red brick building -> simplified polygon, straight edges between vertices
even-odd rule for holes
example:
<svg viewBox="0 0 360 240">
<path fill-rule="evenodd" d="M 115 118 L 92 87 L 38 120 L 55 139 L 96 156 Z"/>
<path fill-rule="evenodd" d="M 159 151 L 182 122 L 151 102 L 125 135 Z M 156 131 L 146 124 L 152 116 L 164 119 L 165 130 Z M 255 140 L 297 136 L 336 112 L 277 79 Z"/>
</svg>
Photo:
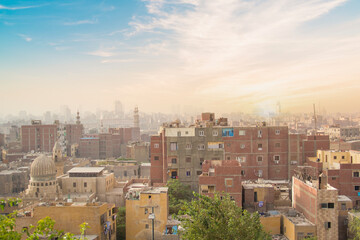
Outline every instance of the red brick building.
<svg viewBox="0 0 360 240">
<path fill-rule="evenodd" d="M 335 188 L 327 184 L 327 176 L 323 174 L 318 177 L 320 178 L 309 178 L 301 179 L 297 177 L 293 177 L 293 184 L 292 193 L 293 207 L 298 211 L 304 214 L 305 217 L 311 222 L 317 226 L 317 239 L 321 240 L 334 239 L 338 239 L 338 218 L 339 214 L 338 197 L 338 189 Z"/>
<path fill-rule="evenodd" d="M 231 199 L 235 201 L 240 208 L 242 205 L 242 196 L 241 173 L 241 166 L 238 161 L 234 160 L 227 161 L 223 160 L 205 160 L 202 166 L 203 172 L 199 177 L 199 193 L 205 195 L 213 197 L 215 192 L 218 192 L 220 195 L 225 194 L 229 194 Z"/>
<path fill-rule="evenodd" d="M 79 157 L 84 158 L 86 158 L 99 159 L 100 154 L 99 153 L 100 141 L 99 137 L 95 137 L 93 136 L 91 137 L 84 137 L 80 139 L 79 148 Z"/>
<path fill-rule="evenodd" d="M 197 189 L 197 184 L 198 180 L 196 176 L 201 174 L 201 164 L 205 159 L 212 160 L 236 160 L 242 164 L 242 180 L 254 180 L 261 178 L 272 180 L 290 180 L 294 170 L 298 166 L 303 164 L 306 156 L 316 156 L 315 150 L 322 149 L 329 149 L 330 142 L 328 136 L 309 136 L 297 134 L 288 134 L 288 126 L 270 126 L 246 127 L 232 127 L 219 125 L 217 120 L 211 114 L 205 113 L 202 117 L 207 120 L 202 122 L 198 121 L 195 126 L 185 127 L 179 127 L 179 123 L 175 122 L 162 128 L 159 135 L 151 137 L 151 179 L 153 183 L 166 183 L 168 178 L 178 178 L 182 182 L 191 185 L 193 189 Z"/>
<path fill-rule="evenodd" d="M 36 152 L 40 151 L 41 152 L 52 152 L 52 149 L 57 139 L 57 125 L 54 124 L 50 125 L 43 125 L 40 120 L 33 120 L 31 125 L 25 125 L 21 126 L 21 139 L 22 151 L 25 152 L 35 151 Z"/>
</svg>

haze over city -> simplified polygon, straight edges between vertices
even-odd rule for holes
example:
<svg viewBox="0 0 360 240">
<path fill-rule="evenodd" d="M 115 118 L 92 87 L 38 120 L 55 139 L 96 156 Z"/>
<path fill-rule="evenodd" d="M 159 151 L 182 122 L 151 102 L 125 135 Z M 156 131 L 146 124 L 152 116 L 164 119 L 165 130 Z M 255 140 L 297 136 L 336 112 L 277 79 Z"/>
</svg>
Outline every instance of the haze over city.
<svg viewBox="0 0 360 240">
<path fill-rule="evenodd" d="M 359 102 L 360 72 L 358 65 L 360 58 L 360 2 L 356 0 L 239 1 L 235 0 L 209 1 L 203 0 L 136 0 L 124 1 L 0 1 L 0 80 L 1 84 L 0 115 L 15 114 L 22 110 L 37 114 L 56 109 L 67 104 L 74 112 L 79 108 L 84 110 L 111 109 L 114 100 L 120 100 L 132 109 L 137 104 L 142 111 L 153 112 L 174 112 L 174 107 L 184 109 L 188 106 L 219 112 L 252 112 L 258 110 L 270 113 L 280 101 L 284 112 L 312 112 L 312 103 L 319 104 L 329 112 L 353 112 L 357 110 L 354 103 Z"/>
</svg>

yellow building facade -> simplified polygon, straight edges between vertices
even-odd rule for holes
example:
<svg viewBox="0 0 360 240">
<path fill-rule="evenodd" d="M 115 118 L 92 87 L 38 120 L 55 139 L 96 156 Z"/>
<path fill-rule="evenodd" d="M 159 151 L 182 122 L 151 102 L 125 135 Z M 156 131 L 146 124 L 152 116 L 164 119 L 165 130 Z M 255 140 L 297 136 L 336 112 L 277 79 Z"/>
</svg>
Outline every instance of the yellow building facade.
<svg viewBox="0 0 360 240">
<path fill-rule="evenodd" d="M 168 187 L 161 187 L 157 188 L 154 188 L 147 190 L 129 192 L 126 197 L 126 240 L 143 240 L 152 239 L 152 231 L 153 233 L 151 216 L 155 215 L 154 224 L 154 233 L 155 239 L 161 239 L 161 238 L 166 226 L 168 217 Z"/>
</svg>

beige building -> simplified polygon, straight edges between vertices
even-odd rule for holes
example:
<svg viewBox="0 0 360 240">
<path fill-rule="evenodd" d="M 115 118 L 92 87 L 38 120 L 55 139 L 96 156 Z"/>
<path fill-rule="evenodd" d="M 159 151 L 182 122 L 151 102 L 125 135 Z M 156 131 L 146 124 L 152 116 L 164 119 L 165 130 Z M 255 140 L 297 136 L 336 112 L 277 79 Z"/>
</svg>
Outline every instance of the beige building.
<svg viewBox="0 0 360 240">
<path fill-rule="evenodd" d="M 152 236 L 152 231 L 154 231 L 155 239 L 161 239 L 162 235 L 165 230 L 167 224 L 168 218 L 168 187 L 161 187 L 157 188 L 151 188 L 147 190 L 133 191 L 128 191 L 126 199 L 126 240 L 150 240 Z M 154 230 L 152 227 L 152 217 L 154 217 Z"/>
<path fill-rule="evenodd" d="M 114 204 L 102 203 L 98 202 L 94 203 L 79 202 L 73 203 L 67 203 L 56 202 L 48 204 L 43 203 L 33 208 L 33 211 L 29 214 L 18 214 L 21 216 L 16 219 L 16 225 L 17 231 L 21 231 L 24 227 L 28 227 L 31 225 L 36 225 L 38 221 L 48 216 L 55 221 L 55 229 L 72 233 L 76 235 L 80 235 L 80 224 L 87 222 L 89 227 L 86 231 L 86 235 L 92 239 L 101 240 L 109 239 L 114 240 L 116 239 L 116 209 Z"/>
<path fill-rule="evenodd" d="M 30 182 L 28 188 L 25 193 L 27 198 L 50 199 L 54 199 L 60 196 L 60 193 L 56 179 L 56 167 L 54 162 L 51 158 L 46 156 L 42 154 L 39 156 L 32 162 L 30 170 Z"/>
<path fill-rule="evenodd" d="M 311 237 L 316 236 L 316 225 L 312 223 L 308 220 L 301 214 L 294 210 L 290 210 L 290 211 L 282 216 L 283 228 L 284 235 L 290 240 L 300 240 L 305 238 L 306 237 Z"/>
</svg>

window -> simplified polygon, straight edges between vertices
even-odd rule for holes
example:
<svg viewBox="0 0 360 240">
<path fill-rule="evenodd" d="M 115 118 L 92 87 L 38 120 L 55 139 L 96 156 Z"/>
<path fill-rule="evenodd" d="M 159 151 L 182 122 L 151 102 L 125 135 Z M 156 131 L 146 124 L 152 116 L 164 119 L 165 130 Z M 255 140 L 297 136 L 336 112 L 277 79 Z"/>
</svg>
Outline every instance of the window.
<svg viewBox="0 0 360 240">
<path fill-rule="evenodd" d="M 87 182 L 84 182 L 84 186 L 86 189 L 87 186 Z"/>
<path fill-rule="evenodd" d="M 242 149 L 246 148 L 245 147 L 245 144 L 241 144 L 240 147 Z"/>
<path fill-rule="evenodd" d="M 217 130 L 213 130 L 212 134 L 214 135 L 212 136 L 218 136 L 218 131 Z"/>
<path fill-rule="evenodd" d="M 154 156 L 154 160 L 159 160 L 159 156 Z"/>
<path fill-rule="evenodd" d="M 321 203 L 321 208 L 328 208 L 328 204 L 326 203 Z"/>
<path fill-rule="evenodd" d="M 127 171 L 125 169 L 124 173 L 124 177 L 127 177 Z"/>
<path fill-rule="evenodd" d="M 262 130 L 258 130 L 258 138 L 262 138 Z"/>
<path fill-rule="evenodd" d="M 186 157 L 186 161 L 187 163 L 191 163 L 191 157 Z"/>
<path fill-rule="evenodd" d="M 275 130 L 275 134 L 278 135 L 280 135 L 280 130 Z"/>
<path fill-rule="evenodd" d="M 347 210 L 346 205 L 345 203 L 341 203 L 341 210 Z"/>
<path fill-rule="evenodd" d="M 190 144 L 186 144 L 186 148 L 185 146 L 186 149 L 191 149 L 192 147 L 192 145 Z"/>
<path fill-rule="evenodd" d="M 73 182 L 73 187 L 76 187 L 76 182 Z"/>
<path fill-rule="evenodd" d="M 172 164 L 176 164 L 177 163 L 177 159 L 176 158 L 172 158 Z"/>
<path fill-rule="evenodd" d="M 355 191 L 359 191 L 360 190 L 360 186 L 355 186 Z"/>
<path fill-rule="evenodd" d="M 197 171 L 197 175 L 201 175 L 202 173 L 202 171 Z"/>
<path fill-rule="evenodd" d="M 231 178 L 225 178 L 225 186 L 229 187 L 233 186 L 233 179 Z"/>
<path fill-rule="evenodd" d="M 159 148 L 159 144 L 154 144 L 154 148 Z"/>
<path fill-rule="evenodd" d="M 328 203 L 328 208 L 334 208 L 334 203 Z"/>
<path fill-rule="evenodd" d="M 342 156 L 342 159 L 345 159 L 345 156 Z"/>
<path fill-rule="evenodd" d="M 177 142 L 171 142 L 170 145 L 170 150 L 172 151 L 176 151 L 178 149 Z"/>
<path fill-rule="evenodd" d="M 200 130 L 202 131 L 199 131 L 199 136 L 205 136 L 204 131 Z"/>
<path fill-rule="evenodd" d="M 263 161 L 263 157 L 261 156 L 257 156 L 257 160 L 258 162 L 262 162 Z"/>
<path fill-rule="evenodd" d="M 281 144 L 279 143 L 275 143 L 275 147 L 277 148 L 281 147 Z"/>
<path fill-rule="evenodd" d="M 145 229 L 149 229 L 149 224 L 145 224 Z"/>
<path fill-rule="evenodd" d="M 334 159 L 337 159 L 337 156 L 334 156 Z"/>
<path fill-rule="evenodd" d="M 260 144 L 262 143 L 258 144 L 258 150 L 262 150 L 262 144 Z"/>
<path fill-rule="evenodd" d="M 332 180 L 336 180 L 336 177 L 332 177 Z"/>
<path fill-rule="evenodd" d="M 205 145 L 203 144 L 199 144 L 198 146 L 198 150 L 205 150 Z"/>
<path fill-rule="evenodd" d="M 223 128 L 222 131 L 222 136 L 225 137 L 232 137 L 234 136 L 234 132 L 233 128 Z"/>
<path fill-rule="evenodd" d="M 215 191 L 215 186 L 208 186 L 208 192 L 210 193 L 214 193 Z"/>
<path fill-rule="evenodd" d="M 263 172 L 264 171 L 260 170 L 258 172 L 258 177 L 262 177 Z"/>
<path fill-rule="evenodd" d="M 359 177 L 359 172 L 353 172 L 353 177 Z"/>
<path fill-rule="evenodd" d="M 204 158 L 200 158 L 200 165 L 201 167 L 204 161 Z"/>
<path fill-rule="evenodd" d="M 280 156 L 279 155 L 275 155 L 274 158 L 274 160 L 279 161 L 280 160 Z"/>
<path fill-rule="evenodd" d="M 245 130 L 239 130 L 239 136 L 245 136 L 246 133 Z"/>
<path fill-rule="evenodd" d="M 245 170 L 241 170 L 241 176 L 245 176 Z"/>
<path fill-rule="evenodd" d="M 148 209 L 146 207 L 144 210 L 144 214 L 148 214 Z"/>
<path fill-rule="evenodd" d="M 186 171 L 186 176 L 189 177 L 191 176 L 191 171 L 189 170 Z"/>
<path fill-rule="evenodd" d="M 236 160 L 241 163 L 242 162 L 246 162 L 246 157 L 242 156 L 238 156 L 237 158 L 236 156 Z"/>
<path fill-rule="evenodd" d="M 331 227 L 331 222 L 325 222 L 324 226 L 325 224 L 325 229 L 330 229 Z"/>
</svg>

